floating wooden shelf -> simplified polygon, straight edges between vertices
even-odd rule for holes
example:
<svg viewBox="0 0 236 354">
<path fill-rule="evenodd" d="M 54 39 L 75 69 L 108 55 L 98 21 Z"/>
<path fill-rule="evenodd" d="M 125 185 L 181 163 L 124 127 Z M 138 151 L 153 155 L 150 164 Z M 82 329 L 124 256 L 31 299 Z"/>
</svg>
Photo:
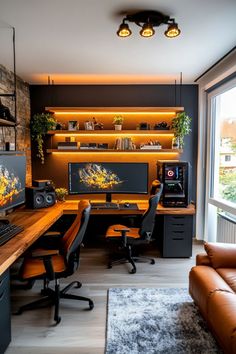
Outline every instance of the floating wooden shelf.
<svg viewBox="0 0 236 354">
<path fill-rule="evenodd" d="M 134 136 L 153 135 L 159 136 L 157 135 L 166 135 L 166 134 L 170 135 L 174 135 L 174 132 L 171 130 L 78 130 L 74 131 L 64 130 L 51 130 L 46 134 L 51 135 L 56 135 L 54 134 L 61 135 L 90 135 L 130 135 Z"/>
<path fill-rule="evenodd" d="M 184 107 L 45 107 L 45 109 L 49 111 L 58 113 L 58 112 L 63 114 L 64 113 L 69 112 L 69 114 L 78 113 L 100 113 L 98 112 L 105 113 L 113 113 L 117 114 L 135 112 L 139 114 L 148 113 L 175 112 L 179 112 L 184 111 Z"/>
<path fill-rule="evenodd" d="M 162 153 L 174 153 L 176 154 L 181 153 L 184 151 L 180 149 L 157 149 L 153 150 L 145 149 L 123 150 L 111 149 L 66 149 L 46 149 L 47 153 L 94 153 L 120 153 L 157 153 L 155 154 Z"/>
</svg>

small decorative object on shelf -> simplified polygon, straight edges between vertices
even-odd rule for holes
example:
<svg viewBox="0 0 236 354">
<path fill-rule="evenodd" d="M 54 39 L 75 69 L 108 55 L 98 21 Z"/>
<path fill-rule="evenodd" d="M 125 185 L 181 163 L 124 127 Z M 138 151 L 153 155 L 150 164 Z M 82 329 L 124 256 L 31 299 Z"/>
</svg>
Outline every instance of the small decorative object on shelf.
<svg viewBox="0 0 236 354">
<path fill-rule="evenodd" d="M 115 116 L 114 116 L 113 121 L 114 127 L 115 125 L 115 130 L 122 130 L 122 126 L 124 119 L 121 115 L 117 115 Z"/>
<path fill-rule="evenodd" d="M 74 131 L 79 130 L 79 123 L 75 120 L 71 121 L 69 121 L 68 124 L 68 130 L 70 131 Z"/>
<path fill-rule="evenodd" d="M 176 117 L 172 120 L 171 128 L 172 128 L 174 132 L 174 136 L 179 139 L 179 148 L 182 149 L 184 145 L 184 136 L 190 134 L 191 130 L 190 126 L 191 122 L 191 118 L 184 112 L 179 112 L 181 113 L 177 113 Z"/>
<path fill-rule="evenodd" d="M 85 130 L 94 130 L 94 122 L 90 121 L 86 121 L 84 124 Z"/>
<path fill-rule="evenodd" d="M 55 191 L 57 200 L 60 201 L 65 201 L 66 194 L 67 196 L 68 194 L 68 190 L 65 188 L 56 188 Z"/>
<path fill-rule="evenodd" d="M 159 141 L 155 141 L 151 140 L 150 141 L 144 144 L 140 144 L 140 149 L 145 150 L 145 149 L 150 150 L 161 150 L 162 148 L 162 146 Z"/>
<path fill-rule="evenodd" d="M 98 149 L 104 149 L 104 150 L 108 149 L 108 144 L 106 143 L 98 143 L 97 146 Z"/>
<path fill-rule="evenodd" d="M 163 122 L 158 123 L 154 125 L 154 130 L 169 130 L 170 128 L 167 123 L 163 121 Z"/>
<path fill-rule="evenodd" d="M 178 137 L 174 137 L 172 140 L 172 149 L 179 149 L 179 138 Z"/>
<path fill-rule="evenodd" d="M 150 130 L 150 124 L 149 124 L 146 122 L 141 122 L 138 127 L 139 130 Z"/>
<path fill-rule="evenodd" d="M 0 118 L 4 119 L 11 122 L 15 122 L 15 119 L 11 113 L 9 108 L 3 105 L 0 97 Z"/>
<path fill-rule="evenodd" d="M 103 123 L 96 121 L 98 120 L 94 117 L 93 116 L 94 130 L 102 130 L 103 128 Z"/>
<path fill-rule="evenodd" d="M 44 164 L 44 159 L 43 142 L 43 138 L 47 133 L 49 130 L 53 130 L 53 128 L 57 125 L 57 121 L 55 119 L 53 115 L 53 113 L 47 112 L 45 113 L 40 113 L 34 114 L 30 122 L 31 132 L 32 139 L 37 142 L 38 152 L 37 157 L 41 158 L 41 163 Z"/>
</svg>

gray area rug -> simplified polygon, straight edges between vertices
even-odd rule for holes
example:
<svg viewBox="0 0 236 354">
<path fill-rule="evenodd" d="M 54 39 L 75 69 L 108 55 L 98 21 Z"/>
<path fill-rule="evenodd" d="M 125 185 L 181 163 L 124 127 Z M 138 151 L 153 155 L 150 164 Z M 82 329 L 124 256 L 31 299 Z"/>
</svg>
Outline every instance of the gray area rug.
<svg viewBox="0 0 236 354">
<path fill-rule="evenodd" d="M 121 289 L 119 288 L 109 289 L 108 296 L 107 331 L 105 354 L 157 354 L 161 353 L 170 354 L 182 353 L 189 354 L 205 354 L 222 353 L 208 329 L 205 321 L 201 316 L 197 308 L 194 304 L 186 289 L 162 289 L 146 288 L 142 289 L 130 288 Z"/>
</svg>

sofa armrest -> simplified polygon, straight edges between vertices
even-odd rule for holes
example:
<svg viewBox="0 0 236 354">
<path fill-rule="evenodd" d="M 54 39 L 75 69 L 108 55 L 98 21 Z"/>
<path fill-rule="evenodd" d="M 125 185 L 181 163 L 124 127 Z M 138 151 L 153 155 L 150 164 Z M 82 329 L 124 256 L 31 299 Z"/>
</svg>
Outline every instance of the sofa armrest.
<svg viewBox="0 0 236 354">
<path fill-rule="evenodd" d="M 212 266 L 211 263 L 211 262 L 207 254 L 205 253 L 199 253 L 201 254 L 197 254 L 196 257 L 196 265 L 199 265 Z"/>
<path fill-rule="evenodd" d="M 218 243 L 211 243 L 205 242 L 204 247 L 206 251 L 209 258 L 211 264 L 215 269 L 220 268 L 236 268 L 236 244 Z"/>
</svg>

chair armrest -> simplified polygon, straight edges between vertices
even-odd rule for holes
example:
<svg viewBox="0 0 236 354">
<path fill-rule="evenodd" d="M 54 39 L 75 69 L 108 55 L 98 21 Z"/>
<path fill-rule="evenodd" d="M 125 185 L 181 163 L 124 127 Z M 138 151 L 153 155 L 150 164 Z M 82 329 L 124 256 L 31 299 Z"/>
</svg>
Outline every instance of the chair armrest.
<svg viewBox="0 0 236 354">
<path fill-rule="evenodd" d="M 114 229 L 115 232 L 121 232 L 121 235 L 124 231 L 125 234 L 131 230 L 127 228 L 128 229 Z"/>
<path fill-rule="evenodd" d="M 119 232 L 121 233 L 121 237 L 124 247 L 128 246 L 127 245 L 127 232 L 128 232 L 131 230 L 127 228 L 123 228 L 121 229 L 114 229 L 115 232 Z"/>
<path fill-rule="evenodd" d="M 43 237 L 41 238 L 46 237 L 62 237 L 63 235 L 61 232 L 57 231 L 48 231 L 40 237 Z"/>
<path fill-rule="evenodd" d="M 32 251 L 31 256 L 33 258 L 39 258 L 50 257 L 54 255 L 58 255 L 59 253 L 59 251 L 57 250 L 50 250 L 40 249 L 36 249 Z"/>
<path fill-rule="evenodd" d="M 52 256 L 58 255 L 60 251 L 56 250 L 48 250 L 40 249 L 36 249 L 31 253 L 31 257 L 33 258 L 37 258 L 42 259 L 46 271 L 47 279 L 50 280 L 54 280 L 55 278 L 55 273 L 53 267 L 52 260 Z"/>
</svg>

